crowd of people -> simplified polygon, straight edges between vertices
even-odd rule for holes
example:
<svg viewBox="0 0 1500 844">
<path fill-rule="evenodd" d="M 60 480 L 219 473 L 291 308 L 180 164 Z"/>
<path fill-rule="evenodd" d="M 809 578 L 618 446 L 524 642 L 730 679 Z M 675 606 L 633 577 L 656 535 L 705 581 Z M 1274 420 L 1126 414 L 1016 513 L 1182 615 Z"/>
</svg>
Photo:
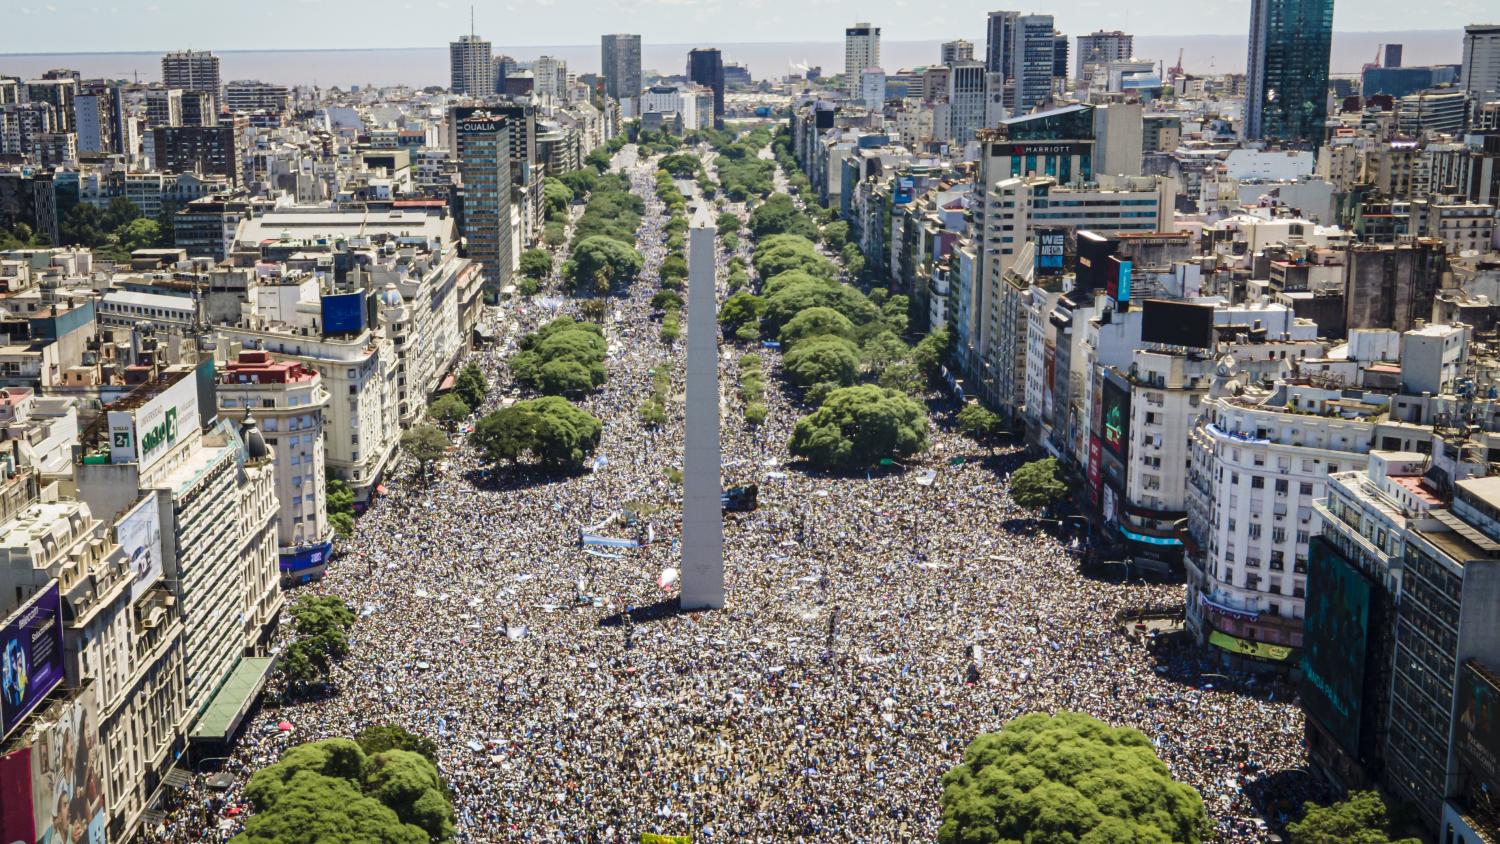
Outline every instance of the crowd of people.
<svg viewBox="0 0 1500 844">
<path fill-rule="evenodd" d="M 351 735 L 370 725 L 393 723 L 434 739 L 454 799 L 459 842 L 636 842 L 642 832 L 692 835 L 694 841 L 931 841 L 941 820 L 941 778 L 975 737 L 1027 712 L 1070 709 L 1143 730 L 1176 776 L 1202 792 L 1218 841 L 1254 841 L 1303 795 L 1283 786 L 1304 763 L 1302 716 L 1287 691 L 1216 689 L 1195 652 L 1128 634 L 1115 619 L 1134 607 L 1181 604 L 1181 586 L 1105 584 L 1085 578 L 1055 537 L 1007 524 L 1026 515 L 1006 494 L 1005 476 L 1022 458 L 1017 450 L 992 453 L 953 431 L 950 406 L 935 398 L 930 450 L 902 470 L 833 478 L 787 464 L 786 440 L 801 409 L 778 385 L 778 354 L 766 350 L 769 419 L 748 428 L 731 393 L 742 348 L 722 347 L 724 485 L 759 483 L 759 509 L 725 517 L 725 610 L 679 614 L 661 572 L 678 567 L 679 486 L 669 470 L 681 466 L 684 343 L 664 344 L 649 303 L 665 250 L 650 166 L 629 166 L 635 190 L 648 200 L 639 240 L 647 268 L 628 294 L 610 299 L 608 383 L 582 403 L 605 423 L 600 456 L 586 471 L 560 476 L 517 466 L 488 467 L 462 446 L 434 478 L 397 477 L 362 517 L 342 559 L 311 590 L 341 595 L 358 614 L 349 655 L 336 665 L 333 695 L 285 702 L 275 714 L 257 713 L 226 766 L 239 782 L 220 793 L 195 786 L 158 839 L 195 841 L 234 833 L 245 778 L 292 742 Z M 576 308 L 574 301 L 544 296 L 507 307 L 517 324 L 506 345 L 473 353 L 491 380 L 493 404 L 512 391 L 504 363 L 518 333 Z M 674 373 L 668 423 L 647 429 L 637 412 L 660 366 Z M 600 532 L 652 540 L 638 548 L 580 548 L 579 530 L 624 512 Z M 291 733 L 258 729 L 268 717 L 292 722 Z"/>
</svg>

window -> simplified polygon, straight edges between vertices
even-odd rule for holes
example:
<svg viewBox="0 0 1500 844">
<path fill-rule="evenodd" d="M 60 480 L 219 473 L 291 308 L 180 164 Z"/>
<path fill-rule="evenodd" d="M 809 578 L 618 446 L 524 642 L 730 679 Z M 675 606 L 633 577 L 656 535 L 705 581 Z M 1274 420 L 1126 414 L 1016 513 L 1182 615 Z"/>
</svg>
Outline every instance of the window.
<svg viewBox="0 0 1500 844">
<path fill-rule="evenodd" d="M 1299 484 L 1299 491 L 1300 495 L 1305 497 L 1313 495 L 1313 486 L 1311 483 L 1303 482 Z"/>
<path fill-rule="evenodd" d="M 1251 480 L 1251 489 L 1264 489 L 1264 478 L 1259 476 L 1253 476 Z"/>
<path fill-rule="evenodd" d="M 1275 492 L 1279 495 L 1285 495 L 1288 491 L 1289 484 L 1287 480 L 1283 479 L 1277 479 L 1275 482 Z"/>
</svg>

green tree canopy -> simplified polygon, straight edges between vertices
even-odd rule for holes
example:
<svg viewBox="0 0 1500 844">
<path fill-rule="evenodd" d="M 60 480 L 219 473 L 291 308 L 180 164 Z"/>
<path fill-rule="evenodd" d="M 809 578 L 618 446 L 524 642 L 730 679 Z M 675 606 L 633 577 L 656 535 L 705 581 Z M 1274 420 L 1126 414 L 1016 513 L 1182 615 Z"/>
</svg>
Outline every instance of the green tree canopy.
<svg viewBox="0 0 1500 844">
<path fill-rule="evenodd" d="M 451 392 L 440 397 L 427 408 L 427 416 L 443 425 L 450 431 L 467 417 L 473 410 L 459 395 Z"/>
<path fill-rule="evenodd" d="M 921 339 L 913 349 L 912 360 L 924 376 L 930 379 L 936 379 L 939 375 L 947 355 L 951 339 L 950 331 L 944 327 L 936 330 Z"/>
<path fill-rule="evenodd" d="M 790 380 L 799 386 L 808 387 L 820 383 L 830 383 L 845 386 L 852 384 L 858 373 L 859 363 L 858 351 L 852 342 L 841 337 L 827 335 L 805 338 L 783 358 L 783 368 Z"/>
<path fill-rule="evenodd" d="M 235 844 L 426 844 L 432 840 L 446 840 L 453 835 L 452 810 L 434 763 L 417 753 L 395 749 L 367 756 L 358 743 L 347 739 L 331 739 L 291 747 L 278 762 L 254 773 L 246 787 L 246 795 L 257 810 L 234 840 Z"/>
<path fill-rule="evenodd" d="M 847 222 L 840 220 L 828 224 L 822 229 L 823 240 L 830 250 L 838 253 L 848 243 L 849 227 Z"/>
<path fill-rule="evenodd" d="M 400 443 L 401 449 L 418 462 L 421 472 L 425 474 L 430 471 L 431 467 L 445 455 L 450 445 L 446 434 L 441 430 L 431 425 L 419 424 L 413 426 L 402 433 Z"/>
<path fill-rule="evenodd" d="M 939 844 L 1008 844 L 1021 841 L 1074 842 L 1081 844 L 1200 844 L 1209 825 L 1201 797 L 1193 788 L 1172 780 L 1166 765 L 1157 758 L 1149 740 L 1136 729 L 1112 727 L 1085 714 L 1062 712 L 1054 716 L 1034 712 L 1012 720 L 999 732 L 982 735 L 967 747 L 963 761 L 943 776 L 942 824 L 938 832 Z"/>
<path fill-rule="evenodd" d="M 900 458 L 925 449 L 927 442 L 927 420 L 925 408 L 908 396 L 873 385 L 862 385 L 834 390 L 817 410 L 797 421 L 789 445 L 792 454 L 805 458 L 820 467 L 858 468 L 872 466 L 883 458 Z"/>
<path fill-rule="evenodd" d="M 1000 433 L 1002 425 L 1000 416 L 977 402 L 969 402 L 959 412 L 957 417 L 960 430 L 979 441 L 988 441 Z"/>
<path fill-rule="evenodd" d="M 765 297 L 765 306 L 762 316 L 762 325 L 768 334 L 778 336 L 782 327 L 801 311 L 815 307 L 826 307 L 838 312 L 856 326 L 864 325 L 878 318 L 878 309 L 854 288 L 847 285 L 805 281 L 797 281 L 780 288 Z"/>
<path fill-rule="evenodd" d="M 574 193 L 572 188 L 559 179 L 552 177 L 545 177 L 543 187 L 543 198 L 544 212 L 547 219 L 566 219 L 569 207 L 573 200 Z"/>
<path fill-rule="evenodd" d="M 363 752 L 368 756 L 391 750 L 403 750 L 418 753 L 436 764 L 438 747 L 432 739 L 414 734 L 396 724 L 380 724 L 367 727 L 355 738 Z"/>
<path fill-rule="evenodd" d="M 821 336 L 835 336 L 850 341 L 854 341 L 854 326 L 844 315 L 828 307 L 810 307 L 799 312 L 783 326 L 778 336 L 785 350 L 789 351 L 795 348 L 800 340 Z"/>
<path fill-rule="evenodd" d="M 552 266 L 552 256 L 546 251 L 534 248 L 524 251 L 520 260 L 520 268 L 523 275 L 529 278 L 539 281 L 544 280 L 550 274 Z"/>
<path fill-rule="evenodd" d="M 476 363 L 471 361 L 462 368 L 456 377 L 453 393 L 459 397 L 472 410 L 481 408 L 488 391 L 488 383 L 481 368 Z"/>
<path fill-rule="evenodd" d="M 635 279 L 643 265 L 642 257 L 633 246 L 607 236 L 598 235 L 584 238 L 576 247 L 565 268 L 567 278 L 575 290 L 605 293 L 615 284 L 628 284 Z"/>
<path fill-rule="evenodd" d="M 1290 824 L 1288 830 L 1292 844 L 1420 844 L 1420 838 L 1396 838 L 1396 824 L 1384 799 L 1377 791 L 1352 792 L 1346 799 L 1325 807 L 1309 802 L 1305 804 L 1305 815 L 1301 820 Z"/>
<path fill-rule="evenodd" d="M 716 219 L 717 234 L 721 237 L 738 232 L 742 226 L 742 222 L 738 215 L 727 211 L 719 214 Z"/>
<path fill-rule="evenodd" d="M 745 291 L 739 291 L 726 298 L 720 307 L 719 316 L 720 323 L 732 330 L 742 325 L 753 324 L 758 320 L 762 306 L 762 301 L 759 297 Z"/>
<path fill-rule="evenodd" d="M 792 198 L 785 194 L 773 194 L 751 212 L 749 223 L 749 227 L 753 235 L 757 238 L 784 233 L 797 234 L 812 240 L 818 237 L 817 225 L 805 214 L 797 208 Z"/>
<path fill-rule="evenodd" d="M 602 433 L 602 426 L 599 420 L 561 397 L 548 396 L 519 402 L 490 414 L 479 421 L 472 439 L 486 459 L 492 462 L 509 461 L 515 462 L 528 455 L 545 466 L 556 467 L 576 465 L 594 453 Z"/>
<path fill-rule="evenodd" d="M 576 322 L 570 317 L 562 316 L 521 339 L 519 351 L 507 363 L 516 381 L 548 395 L 576 394 L 602 385 L 606 378 L 605 360 L 607 348 L 600 325 L 588 322 Z"/>
<path fill-rule="evenodd" d="M 1049 457 L 1029 462 L 1018 468 L 1010 477 L 1010 496 L 1017 504 L 1028 509 L 1039 509 L 1049 506 L 1065 497 L 1068 491 L 1067 485 L 1056 476 L 1057 460 Z"/>
<path fill-rule="evenodd" d="M 775 235 L 758 242 L 751 264 L 762 279 L 769 279 L 787 272 L 800 271 L 819 278 L 832 279 L 837 269 L 832 262 L 818 252 L 812 242 L 804 237 L 796 235 Z"/>
</svg>

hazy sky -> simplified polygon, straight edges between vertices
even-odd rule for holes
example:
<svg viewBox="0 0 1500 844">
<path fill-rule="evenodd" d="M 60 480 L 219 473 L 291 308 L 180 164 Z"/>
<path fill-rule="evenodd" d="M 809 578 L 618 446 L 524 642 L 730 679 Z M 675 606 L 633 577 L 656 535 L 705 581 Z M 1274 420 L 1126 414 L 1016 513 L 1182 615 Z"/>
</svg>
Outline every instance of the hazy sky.
<svg viewBox="0 0 1500 844">
<path fill-rule="evenodd" d="M 1144 4 L 1111 0 L 1071 0 L 1043 6 L 993 4 L 968 0 L 892 0 L 861 4 L 831 0 L 502 0 L 474 5 L 477 31 L 499 45 L 595 44 L 602 32 L 633 32 L 658 43 L 712 43 L 839 40 L 855 9 L 883 29 L 885 39 L 908 40 L 960 37 L 981 40 L 985 13 L 994 7 L 1053 13 L 1061 30 L 1074 35 L 1100 28 L 1123 28 L 1137 34 L 1208 34 L 1246 31 L 1250 0 L 1148 0 Z M 221 50 L 271 48 L 435 47 L 468 30 L 469 4 L 453 0 L 53 0 L 0 0 L 0 52 L 158 51 L 186 47 Z M 1415 20 L 1411 0 L 1340 0 L 1334 25 L 1338 31 L 1447 30 L 1500 18 L 1493 0 L 1438 0 L 1423 3 Z"/>
</svg>

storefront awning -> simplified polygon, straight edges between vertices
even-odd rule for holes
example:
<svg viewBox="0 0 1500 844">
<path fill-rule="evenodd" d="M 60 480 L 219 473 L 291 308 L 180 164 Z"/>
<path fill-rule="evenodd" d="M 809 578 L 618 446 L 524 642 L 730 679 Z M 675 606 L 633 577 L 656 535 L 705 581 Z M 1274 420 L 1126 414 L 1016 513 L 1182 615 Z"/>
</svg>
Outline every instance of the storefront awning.
<svg viewBox="0 0 1500 844">
<path fill-rule="evenodd" d="M 228 679 L 219 689 L 199 717 L 190 734 L 191 740 L 206 742 L 225 742 L 236 730 L 265 684 L 266 679 L 275 661 L 275 657 L 243 657 Z"/>
<path fill-rule="evenodd" d="M 1285 661 L 1291 658 L 1295 648 L 1252 641 L 1235 637 L 1225 633 L 1216 631 L 1209 636 L 1209 643 L 1232 653 L 1276 661 Z"/>
</svg>

